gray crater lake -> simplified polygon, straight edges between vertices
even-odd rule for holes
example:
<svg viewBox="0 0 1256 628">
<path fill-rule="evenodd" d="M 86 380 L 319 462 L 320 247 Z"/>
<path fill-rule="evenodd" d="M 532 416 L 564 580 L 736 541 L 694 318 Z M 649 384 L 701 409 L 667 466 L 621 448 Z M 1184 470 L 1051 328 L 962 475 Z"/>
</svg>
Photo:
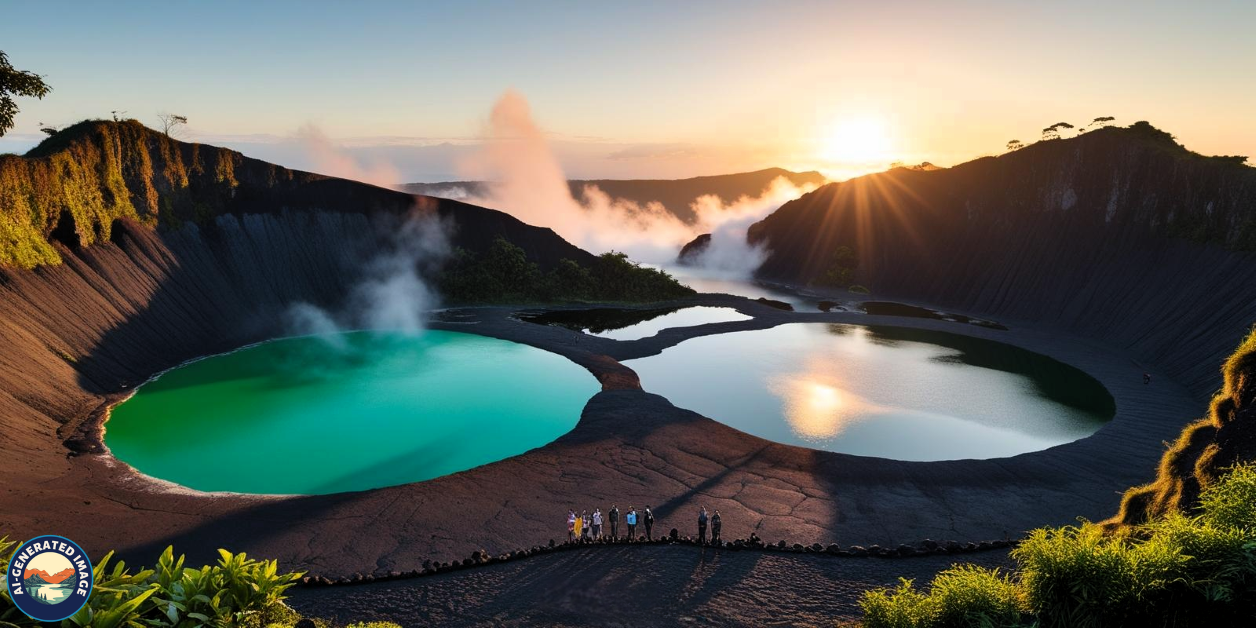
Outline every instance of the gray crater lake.
<svg viewBox="0 0 1256 628">
<path fill-rule="evenodd" d="M 777 442 L 843 453 L 913 461 L 998 458 L 1035 451 L 1087 437 L 1115 415 L 1115 401 L 1099 381 L 1073 366 L 1015 346 L 959 334 L 895 327 L 805 323 L 792 323 L 765 330 L 735 332 L 689 339 L 652 357 L 625 361 L 639 376 L 644 390 L 666 396 L 671 402 L 751 434 Z"/>
</svg>

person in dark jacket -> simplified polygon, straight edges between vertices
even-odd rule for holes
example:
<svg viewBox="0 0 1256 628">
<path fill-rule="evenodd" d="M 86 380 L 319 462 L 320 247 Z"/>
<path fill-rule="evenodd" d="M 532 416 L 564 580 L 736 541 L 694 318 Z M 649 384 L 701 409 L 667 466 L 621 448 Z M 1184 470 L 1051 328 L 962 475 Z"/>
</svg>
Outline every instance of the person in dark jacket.
<svg viewBox="0 0 1256 628">
<path fill-rule="evenodd" d="M 701 545 L 706 545 L 706 535 L 708 519 L 708 515 L 705 507 L 701 507 L 698 516 L 698 538 Z"/>
<path fill-rule="evenodd" d="M 619 511 L 616 505 L 613 504 L 609 512 L 609 519 L 611 534 L 613 539 L 617 539 L 618 537 Z"/>
<path fill-rule="evenodd" d="M 648 504 L 644 511 L 644 516 L 643 516 L 647 539 L 652 541 L 652 527 L 654 523 L 654 517 L 651 508 Z"/>
<path fill-rule="evenodd" d="M 717 508 L 711 518 L 711 533 L 712 543 L 719 546 L 721 535 L 721 531 L 722 523 L 720 514 Z"/>
</svg>

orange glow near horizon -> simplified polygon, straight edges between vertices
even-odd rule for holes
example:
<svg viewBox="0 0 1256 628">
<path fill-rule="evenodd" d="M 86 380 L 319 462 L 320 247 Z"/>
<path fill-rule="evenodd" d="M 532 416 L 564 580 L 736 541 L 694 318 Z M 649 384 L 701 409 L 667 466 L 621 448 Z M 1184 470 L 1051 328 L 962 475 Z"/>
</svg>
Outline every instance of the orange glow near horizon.
<svg viewBox="0 0 1256 628">
<path fill-rule="evenodd" d="M 848 165 L 871 165 L 890 161 L 892 153 L 892 144 L 885 121 L 877 116 L 865 116 L 837 121 L 828 132 L 822 141 L 819 157 L 827 162 Z"/>
</svg>

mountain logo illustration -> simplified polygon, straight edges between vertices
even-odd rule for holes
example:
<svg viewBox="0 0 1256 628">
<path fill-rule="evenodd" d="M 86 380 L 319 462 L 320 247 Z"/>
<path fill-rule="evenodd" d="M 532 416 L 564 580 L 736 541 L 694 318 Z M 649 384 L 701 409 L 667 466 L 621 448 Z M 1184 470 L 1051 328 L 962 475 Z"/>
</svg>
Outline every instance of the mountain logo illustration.
<svg viewBox="0 0 1256 628">
<path fill-rule="evenodd" d="M 90 596 L 94 582 L 93 568 L 87 555 L 78 545 L 66 538 L 54 535 L 43 535 L 24 542 L 13 555 L 5 575 L 8 595 L 19 610 L 35 620 L 46 622 L 58 622 L 68 618 L 80 610 Z"/>
</svg>

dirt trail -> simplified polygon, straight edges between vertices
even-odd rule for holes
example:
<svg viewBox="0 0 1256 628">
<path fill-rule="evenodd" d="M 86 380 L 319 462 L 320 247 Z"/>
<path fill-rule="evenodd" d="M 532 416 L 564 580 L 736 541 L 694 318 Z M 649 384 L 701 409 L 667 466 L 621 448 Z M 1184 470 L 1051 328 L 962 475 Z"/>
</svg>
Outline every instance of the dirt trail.
<svg viewBox="0 0 1256 628">
<path fill-rule="evenodd" d="M 304 614 L 348 621 L 387 620 L 406 626 L 523 626 L 527 625 L 588 626 L 820 625 L 859 616 L 857 601 L 861 593 L 870 588 L 896 584 L 900 575 L 924 583 L 936 572 L 958 561 L 997 567 L 1011 565 L 1006 552 L 994 551 L 962 556 L 936 556 L 897 559 L 843 558 L 819 555 L 721 551 L 684 546 L 614 547 L 563 552 L 441 575 L 370 585 L 295 589 L 289 604 Z"/>
</svg>

